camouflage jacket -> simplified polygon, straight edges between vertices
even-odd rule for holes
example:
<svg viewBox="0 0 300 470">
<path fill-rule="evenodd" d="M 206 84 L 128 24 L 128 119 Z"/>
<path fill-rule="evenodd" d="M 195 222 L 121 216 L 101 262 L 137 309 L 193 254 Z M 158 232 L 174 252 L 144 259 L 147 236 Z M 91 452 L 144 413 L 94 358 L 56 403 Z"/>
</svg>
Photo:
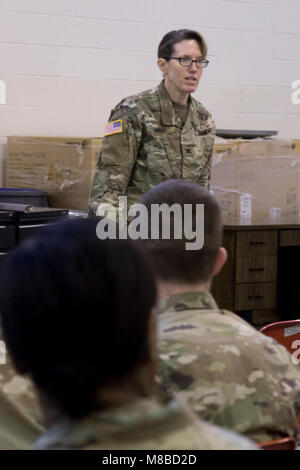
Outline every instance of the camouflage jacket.
<svg viewBox="0 0 300 470">
<path fill-rule="evenodd" d="M 168 405 L 163 407 L 152 401 L 144 399 L 109 411 L 94 413 L 79 421 L 63 420 L 51 428 L 37 440 L 33 449 L 63 449 L 120 450 L 129 449 L 133 450 L 144 449 L 148 450 L 163 449 L 173 450 L 196 449 L 211 450 L 209 449 L 252 450 L 256 449 L 255 445 L 250 441 L 238 435 L 191 417 L 178 402 L 174 401 Z"/>
<path fill-rule="evenodd" d="M 90 213 L 94 215 L 100 202 L 110 203 L 116 206 L 120 195 L 128 195 L 128 206 L 138 201 L 143 194 L 152 187 L 165 180 L 182 178 L 192 180 L 204 186 L 209 186 L 215 128 L 210 113 L 197 101 L 190 96 L 187 116 L 184 124 L 181 119 L 175 112 L 170 98 L 162 81 L 159 86 L 155 88 L 125 99 L 112 110 L 109 121 L 117 121 L 117 132 L 105 136 L 96 169 L 90 197 Z"/>
<path fill-rule="evenodd" d="M 18 375 L 13 366 L 10 358 L 5 348 L 5 343 L 1 339 L 0 346 L 1 350 L 0 371 L 0 450 L 8 450 L 29 449 L 44 429 L 41 423 L 39 406 L 33 386 L 30 380 Z"/>
<path fill-rule="evenodd" d="M 297 416 L 300 412 L 300 366 L 292 364 L 292 357 L 288 351 L 274 340 L 261 334 L 250 325 L 232 312 L 219 309 L 210 293 L 187 292 L 170 296 L 161 302 L 159 312 L 159 387 L 158 396 L 165 401 L 178 392 L 188 402 L 191 407 L 201 418 L 243 434 L 257 442 L 261 442 L 286 436 L 297 437 Z"/>
</svg>

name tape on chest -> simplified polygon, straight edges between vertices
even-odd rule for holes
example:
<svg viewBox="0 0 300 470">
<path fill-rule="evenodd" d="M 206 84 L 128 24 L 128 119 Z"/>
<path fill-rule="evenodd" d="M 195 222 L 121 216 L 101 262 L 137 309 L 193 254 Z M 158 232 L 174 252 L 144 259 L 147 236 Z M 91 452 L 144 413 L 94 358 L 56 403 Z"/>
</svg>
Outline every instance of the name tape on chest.
<svg viewBox="0 0 300 470">
<path fill-rule="evenodd" d="M 107 124 L 104 131 L 104 136 L 107 136 L 123 132 L 123 127 L 122 120 L 120 119 L 118 120 L 112 121 L 107 123 Z"/>
</svg>

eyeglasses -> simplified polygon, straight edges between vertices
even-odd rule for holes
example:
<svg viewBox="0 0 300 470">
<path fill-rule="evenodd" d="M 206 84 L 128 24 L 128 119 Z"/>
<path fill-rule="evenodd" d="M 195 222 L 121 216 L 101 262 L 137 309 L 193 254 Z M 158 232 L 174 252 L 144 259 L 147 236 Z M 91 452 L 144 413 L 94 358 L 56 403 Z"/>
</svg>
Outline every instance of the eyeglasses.
<svg viewBox="0 0 300 470">
<path fill-rule="evenodd" d="M 204 59 L 198 59 L 194 60 L 190 58 L 186 57 L 171 57 L 166 60 L 169 60 L 174 59 L 179 61 L 179 64 L 183 66 L 188 68 L 192 66 L 193 62 L 194 64 L 195 62 L 196 68 L 200 69 L 201 68 L 205 68 L 208 66 L 209 62 L 208 60 Z"/>
</svg>

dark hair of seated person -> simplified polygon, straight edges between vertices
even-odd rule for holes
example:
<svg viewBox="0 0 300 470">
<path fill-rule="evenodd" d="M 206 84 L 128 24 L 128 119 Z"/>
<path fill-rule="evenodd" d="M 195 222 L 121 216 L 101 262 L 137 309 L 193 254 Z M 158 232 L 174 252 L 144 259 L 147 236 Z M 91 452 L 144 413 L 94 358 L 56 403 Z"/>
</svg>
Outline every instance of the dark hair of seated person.
<svg viewBox="0 0 300 470">
<path fill-rule="evenodd" d="M 0 306 L 4 336 L 16 367 L 20 374 L 29 373 L 38 389 L 43 392 L 62 413 L 73 418 L 80 418 L 97 409 L 104 409 L 106 404 L 97 396 L 96 391 L 123 380 L 151 358 L 151 341 L 148 334 L 151 311 L 156 299 L 156 288 L 151 270 L 135 245 L 126 240 L 99 240 L 96 235 L 97 219 L 80 219 L 54 224 L 34 237 L 27 240 L 7 256 L 3 264 L 0 287 Z M 147 395 L 148 390 L 140 390 L 141 394 Z"/>
<path fill-rule="evenodd" d="M 182 237 L 174 237 L 174 230 L 170 232 L 170 237 L 165 239 L 162 235 L 163 220 L 159 219 L 159 236 L 155 238 L 150 236 L 144 240 L 138 241 L 141 247 L 151 260 L 152 265 L 157 277 L 160 281 L 195 284 L 211 281 L 214 266 L 222 240 L 222 226 L 221 211 L 217 201 L 208 189 L 190 181 L 173 179 L 165 181 L 153 187 L 144 194 L 139 202 L 147 208 L 149 219 L 149 228 L 151 224 L 152 206 L 166 205 L 171 209 L 174 205 L 181 206 L 183 215 L 185 206 L 189 205 L 192 209 L 192 216 L 188 220 L 191 224 L 194 232 L 197 228 L 197 220 L 196 209 L 197 205 L 204 205 L 204 243 L 202 248 L 197 250 L 186 250 L 186 244 L 188 240 L 185 236 L 185 229 L 182 230 Z M 171 212 L 171 227 L 173 230 L 174 217 Z"/>
</svg>

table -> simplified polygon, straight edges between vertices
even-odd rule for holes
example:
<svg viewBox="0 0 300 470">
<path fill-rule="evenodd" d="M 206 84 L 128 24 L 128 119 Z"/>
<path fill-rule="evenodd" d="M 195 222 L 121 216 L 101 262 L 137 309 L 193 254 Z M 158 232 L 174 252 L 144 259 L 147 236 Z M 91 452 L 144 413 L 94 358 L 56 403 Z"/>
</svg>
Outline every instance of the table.
<svg viewBox="0 0 300 470">
<path fill-rule="evenodd" d="M 223 220 L 224 227 L 223 244 L 228 252 L 228 260 L 222 270 L 215 278 L 212 285 L 212 292 L 220 308 L 228 309 L 237 313 L 250 322 L 264 324 L 263 318 L 269 319 L 267 322 L 285 319 L 300 318 L 300 216 L 292 216 L 276 218 L 232 219 Z"/>
</svg>

